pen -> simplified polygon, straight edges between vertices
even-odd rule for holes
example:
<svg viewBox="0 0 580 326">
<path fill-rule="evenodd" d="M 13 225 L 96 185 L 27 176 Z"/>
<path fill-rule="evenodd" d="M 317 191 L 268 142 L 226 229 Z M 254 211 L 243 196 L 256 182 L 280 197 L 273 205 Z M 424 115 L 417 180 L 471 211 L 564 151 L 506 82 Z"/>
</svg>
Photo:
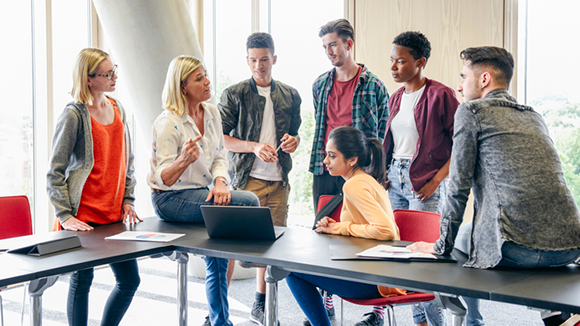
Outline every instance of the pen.
<svg viewBox="0 0 580 326">
<path fill-rule="evenodd" d="M 284 142 L 283 140 L 277 148 L 276 147 L 276 152 L 281 149 L 282 145 L 284 144 L 286 140 L 284 140 Z"/>
</svg>

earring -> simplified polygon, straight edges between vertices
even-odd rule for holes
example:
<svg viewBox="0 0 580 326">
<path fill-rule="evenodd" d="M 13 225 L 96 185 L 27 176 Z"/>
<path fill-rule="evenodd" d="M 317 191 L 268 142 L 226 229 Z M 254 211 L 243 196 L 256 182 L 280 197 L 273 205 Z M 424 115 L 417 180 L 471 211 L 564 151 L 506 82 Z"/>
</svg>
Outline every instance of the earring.
<svg viewBox="0 0 580 326">
<path fill-rule="evenodd" d="M 354 164 L 355 163 L 351 163 L 350 166 L 352 167 Z"/>
<path fill-rule="evenodd" d="M 481 88 L 484 88 L 484 85 L 482 83 Z"/>
</svg>

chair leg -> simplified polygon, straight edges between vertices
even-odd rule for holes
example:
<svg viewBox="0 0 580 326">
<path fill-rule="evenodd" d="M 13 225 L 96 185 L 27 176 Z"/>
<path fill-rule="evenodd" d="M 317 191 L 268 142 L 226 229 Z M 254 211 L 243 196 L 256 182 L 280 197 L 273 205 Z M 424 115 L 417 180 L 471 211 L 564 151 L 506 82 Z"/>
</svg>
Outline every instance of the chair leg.
<svg viewBox="0 0 580 326">
<path fill-rule="evenodd" d="M 343 326 L 344 322 L 343 324 L 344 318 L 344 312 L 343 314 L 344 309 L 342 308 L 344 308 L 343 303 L 344 301 L 341 297 L 340 300 L 340 307 L 341 313 L 340 322 L 340 326 Z"/>
<path fill-rule="evenodd" d="M 0 294 L 0 325 L 3 326 L 4 326 L 4 322 L 3 307 L 2 297 Z"/>
<path fill-rule="evenodd" d="M 388 325 L 391 326 L 396 326 L 396 320 L 393 306 L 391 305 L 387 305 L 386 308 Z"/>
</svg>

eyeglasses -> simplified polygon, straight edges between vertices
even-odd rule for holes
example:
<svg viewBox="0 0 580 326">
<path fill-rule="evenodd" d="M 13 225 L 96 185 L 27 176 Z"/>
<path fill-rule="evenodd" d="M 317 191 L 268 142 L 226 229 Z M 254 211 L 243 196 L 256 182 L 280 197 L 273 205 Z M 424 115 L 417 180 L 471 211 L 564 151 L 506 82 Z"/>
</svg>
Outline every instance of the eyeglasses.
<svg viewBox="0 0 580 326">
<path fill-rule="evenodd" d="M 97 74 L 89 75 L 89 77 L 98 77 L 96 76 L 104 77 L 108 77 L 106 78 L 110 80 L 114 77 L 112 76 L 117 74 L 118 66 L 116 65 L 115 64 L 111 72 L 107 74 Z"/>
</svg>

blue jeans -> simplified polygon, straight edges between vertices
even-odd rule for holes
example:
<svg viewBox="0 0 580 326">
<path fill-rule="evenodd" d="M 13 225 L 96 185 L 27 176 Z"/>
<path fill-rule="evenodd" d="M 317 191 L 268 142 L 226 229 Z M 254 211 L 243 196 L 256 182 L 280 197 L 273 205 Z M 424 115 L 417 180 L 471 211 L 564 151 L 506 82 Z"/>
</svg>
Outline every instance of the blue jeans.
<svg viewBox="0 0 580 326">
<path fill-rule="evenodd" d="M 393 159 L 388 174 L 388 178 L 390 182 L 388 190 L 389 197 L 393 209 L 407 209 L 432 212 L 441 213 L 444 203 L 446 180 L 441 183 L 435 193 L 427 199 L 423 201 L 417 198 L 416 193 L 417 189 L 413 189 L 409 175 L 409 169 L 411 160 L 407 159 Z"/>
<path fill-rule="evenodd" d="M 199 189 L 190 189 L 154 192 L 151 196 L 155 212 L 161 219 L 171 222 L 183 222 L 202 223 L 203 219 L 200 206 L 205 205 L 213 205 L 213 198 L 209 203 L 204 202 L 210 192 L 206 187 Z M 206 266 L 206 295 L 208 303 L 208 307 L 211 324 L 215 326 L 232 325 L 231 321 L 229 321 L 229 306 L 227 298 L 227 280 L 226 276 L 228 264 L 228 259 L 211 257 L 204 257 L 204 261 Z M 231 200 L 230 205 L 235 206 L 259 206 L 259 201 L 255 194 L 249 191 L 231 191 Z"/>
<path fill-rule="evenodd" d="M 521 246 L 513 242 L 507 241 L 502 244 L 502 259 L 498 265 L 499 266 L 522 268 L 532 268 L 555 267 L 564 266 L 576 262 L 580 257 L 580 249 L 555 251 L 532 249 Z"/>
<path fill-rule="evenodd" d="M 323 326 L 331 326 L 330 321 L 326 312 L 321 295 L 317 287 L 340 296 L 358 299 L 368 299 L 381 297 L 378 287 L 374 285 L 343 280 L 320 276 L 298 273 L 290 273 L 286 280 L 289 287 L 299 305 L 312 325 Z"/>
<path fill-rule="evenodd" d="M 140 279 L 137 262 L 134 258 L 130 260 L 111 264 L 110 265 L 116 279 L 116 284 L 107 301 L 104 310 L 101 323 L 102 326 L 118 325 L 126 312 L 140 283 Z M 70 277 L 67 305 L 67 312 L 68 324 L 74 326 L 82 325 L 86 326 L 88 322 L 89 294 L 94 275 L 94 269 L 90 268 L 72 273 Z"/>
<path fill-rule="evenodd" d="M 481 326 L 485 325 L 483 318 L 480 311 L 480 299 L 462 296 L 465 302 L 467 307 L 467 312 L 465 320 L 465 326 Z M 472 223 L 470 222 L 460 227 L 457 235 L 455 241 L 454 248 L 462 252 L 468 256 L 470 252 L 471 243 L 471 239 Z"/>
<path fill-rule="evenodd" d="M 388 190 L 389 198 L 393 209 L 408 209 L 441 213 L 443 206 L 446 182 L 447 181 L 443 181 L 433 195 L 424 201 L 420 199 L 416 198 L 416 193 L 411 183 L 409 171 L 411 160 L 407 159 L 393 159 L 388 174 L 388 178 L 390 182 Z M 446 325 L 446 315 L 440 305 L 433 301 L 429 302 L 422 302 L 414 305 L 412 308 L 414 323 L 418 323 L 427 321 L 430 326 Z"/>
<path fill-rule="evenodd" d="M 169 222 L 179 222 L 202 223 L 203 219 L 200 206 L 205 205 L 214 205 L 213 198 L 207 203 L 205 201 L 209 193 L 209 189 L 205 188 L 197 189 L 172 190 L 168 191 L 154 192 L 151 195 L 154 210 L 158 217 Z M 231 191 L 231 201 L 229 205 L 236 206 L 259 206 L 259 200 L 252 192 L 240 190 Z"/>
</svg>

